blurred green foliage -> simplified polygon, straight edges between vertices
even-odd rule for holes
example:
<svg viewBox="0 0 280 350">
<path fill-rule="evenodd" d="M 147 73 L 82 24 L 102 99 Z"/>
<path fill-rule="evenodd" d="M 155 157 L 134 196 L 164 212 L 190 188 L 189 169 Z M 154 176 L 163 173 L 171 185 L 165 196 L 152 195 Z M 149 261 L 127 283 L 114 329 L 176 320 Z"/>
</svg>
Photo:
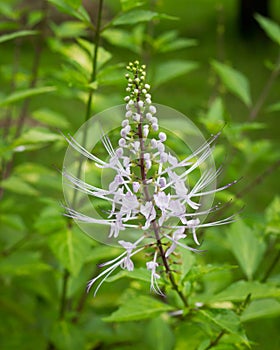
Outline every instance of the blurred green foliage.
<svg viewBox="0 0 280 350">
<path fill-rule="evenodd" d="M 277 191 L 279 187 L 279 84 L 280 62 L 279 56 L 280 26 L 274 21 L 256 15 L 264 34 L 247 43 L 237 35 L 236 2 L 216 0 L 210 1 L 97 1 L 65 0 L 33 1 L 9 0 L 0 4 L 1 23 L 0 50 L 0 107 L 1 138 L 0 267 L 0 345 L 1 349 L 111 349 L 208 350 L 245 349 L 276 350 L 280 348 L 279 328 L 280 302 L 280 201 Z M 203 248 L 209 251 L 197 256 L 182 250 L 178 278 L 180 289 L 188 298 L 189 308 L 184 307 L 173 289 L 166 287 L 167 298 L 163 300 L 149 293 L 149 277 L 146 270 L 138 267 L 132 272 L 121 271 L 108 279 L 95 299 L 85 292 L 86 283 L 97 272 L 99 263 L 116 256 L 118 249 L 99 244 L 83 234 L 75 224 L 64 217 L 60 203 L 63 199 L 60 173 L 67 144 L 58 130 L 71 134 L 93 114 L 122 102 L 124 95 L 124 66 L 134 58 L 146 63 L 155 101 L 177 109 L 186 114 L 208 135 L 224 128 L 220 143 L 215 150 L 217 163 L 225 162 L 222 182 L 226 183 L 242 176 L 238 184 L 217 198 L 220 202 L 232 200 L 223 213 L 237 210 L 245 204 L 240 220 L 225 229 L 213 228 L 199 234 L 204 237 Z"/>
</svg>

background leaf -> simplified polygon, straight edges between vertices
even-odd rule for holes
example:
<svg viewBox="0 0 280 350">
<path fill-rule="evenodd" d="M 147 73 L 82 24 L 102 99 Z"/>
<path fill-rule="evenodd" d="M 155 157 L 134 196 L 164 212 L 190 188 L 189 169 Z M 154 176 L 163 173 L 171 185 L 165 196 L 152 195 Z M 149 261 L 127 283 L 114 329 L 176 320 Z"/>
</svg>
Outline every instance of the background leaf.
<svg viewBox="0 0 280 350">
<path fill-rule="evenodd" d="M 170 326 L 160 317 L 158 317 L 148 321 L 147 326 L 147 330 L 145 336 L 148 345 L 151 349 L 166 350 L 170 350 L 174 349 L 174 345 L 175 341 L 173 333 Z"/>
<path fill-rule="evenodd" d="M 279 317 L 280 313 L 280 302 L 276 300 L 272 299 L 266 299 L 262 300 L 256 300 L 251 303 L 250 304 L 245 310 L 241 316 L 241 321 L 246 322 L 257 319 L 262 318 L 264 318 Z"/>
<path fill-rule="evenodd" d="M 7 34 L 1 35 L 0 38 L 0 44 L 7 41 L 16 39 L 16 38 L 29 36 L 34 35 L 40 34 L 39 33 L 39 31 L 33 30 L 21 30 L 19 31 Z"/>
<path fill-rule="evenodd" d="M 249 82 L 247 78 L 241 73 L 235 69 L 232 68 L 225 64 L 221 63 L 217 61 L 212 61 L 211 63 L 213 68 L 220 78 L 228 90 L 231 92 L 247 105 L 249 107 L 251 104 L 251 99 Z"/>
<path fill-rule="evenodd" d="M 133 321 L 152 318 L 157 316 L 162 313 L 172 310 L 172 308 L 170 305 L 162 303 L 151 297 L 141 295 L 135 298 L 132 298 L 125 303 L 125 304 L 120 306 L 120 308 L 109 316 L 104 318 L 104 321 L 111 322 L 118 322 Z"/>
<path fill-rule="evenodd" d="M 198 63 L 189 61 L 179 60 L 172 60 L 156 65 L 154 72 L 154 77 L 153 81 L 155 86 L 158 86 L 169 81 L 174 78 L 176 78 L 183 75 L 188 73 L 198 68 Z"/>
<path fill-rule="evenodd" d="M 266 247 L 264 241 L 260 239 L 256 233 L 248 226 L 243 222 L 243 221 L 239 220 L 234 223 L 231 226 L 227 231 L 227 237 L 231 250 L 235 256 L 240 265 L 247 277 L 247 278 L 251 280 L 259 265 L 263 257 Z"/>
<path fill-rule="evenodd" d="M 270 19 L 260 15 L 261 14 L 256 14 L 255 17 L 259 23 L 262 28 L 268 36 L 268 37 L 279 45 L 280 45 L 280 26 L 275 22 Z"/>
<path fill-rule="evenodd" d="M 82 233 L 74 232 L 70 229 L 65 230 L 67 231 L 56 232 L 56 234 L 51 236 L 49 240 L 49 244 L 54 254 L 61 263 L 69 272 L 75 276 L 77 276 L 80 271 L 90 252 L 91 248 L 90 244 L 90 240 L 87 236 Z"/>
<path fill-rule="evenodd" d="M 44 86 L 46 87 L 41 87 L 29 89 L 26 89 L 21 91 L 17 91 L 8 96 L 0 101 L 0 106 L 5 106 L 34 96 L 46 93 L 53 92 L 57 89 L 56 88 L 52 86 Z"/>
</svg>

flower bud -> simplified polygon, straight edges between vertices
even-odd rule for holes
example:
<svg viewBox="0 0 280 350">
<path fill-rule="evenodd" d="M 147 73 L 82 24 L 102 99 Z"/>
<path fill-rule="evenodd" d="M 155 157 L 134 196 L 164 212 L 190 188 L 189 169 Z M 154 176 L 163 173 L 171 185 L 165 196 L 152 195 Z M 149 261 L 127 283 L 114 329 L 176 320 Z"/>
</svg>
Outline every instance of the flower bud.
<svg viewBox="0 0 280 350">
<path fill-rule="evenodd" d="M 159 134 L 159 138 L 161 142 L 167 141 L 166 140 L 167 138 L 165 133 L 164 132 L 160 132 Z"/>
</svg>

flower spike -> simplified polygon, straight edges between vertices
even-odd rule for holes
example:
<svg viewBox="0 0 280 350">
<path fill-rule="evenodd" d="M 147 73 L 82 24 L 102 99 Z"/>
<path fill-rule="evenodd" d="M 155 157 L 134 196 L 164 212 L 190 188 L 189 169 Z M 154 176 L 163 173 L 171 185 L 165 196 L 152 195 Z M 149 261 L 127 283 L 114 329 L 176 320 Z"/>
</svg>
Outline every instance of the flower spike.
<svg viewBox="0 0 280 350">
<path fill-rule="evenodd" d="M 159 117 L 156 106 L 152 104 L 151 87 L 146 81 L 146 67 L 137 61 L 128 64 L 127 68 L 128 72 L 125 76 L 127 80 L 127 95 L 124 99 L 126 104 L 124 116 L 116 145 L 112 143 L 109 137 L 101 131 L 102 143 L 109 157 L 106 161 L 91 153 L 70 136 L 66 137 L 67 142 L 76 151 L 93 162 L 97 168 L 113 171 L 114 176 L 107 188 L 102 188 L 89 184 L 73 175 L 64 169 L 62 173 L 69 184 L 76 190 L 103 201 L 110 208 L 104 211 L 105 217 L 97 219 L 81 213 L 71 208 L 66 208 L 66 215 L 80 222 L 104 225 L 108 227 L 108 239 L 116 239 L 123 252 L 114 259 L 98 266 L 106 268 L 88 283 L 87 291 L 99 280 L 94 296 L 105 280 L 118 268 L 130 271 L 134 270 L 135 263 L 131 258 L 144 250 L 152 253 L 153 259 L 145 264 L 151 275 L 150 282 L 152 291 L 164 297 L 159 285 L 160 278 L 166 273 L 174 289 L 178 291 L 169 264 L 172 256 L 176 257 L 177 246 L 195 252 L 202 252 L 184 243 L 189 233 L 195 245 L 200 245 L 198 230 L 202 228 L 217 226 L 227 224 L 235 220 L 234 216 L 212 222 L 203 223 L 202 216 L 219 210 L 220 204 L 205 210 L 201 204 L 200 199 L 226 189 L 233 185 L 236 181 L 216 189 L 208 189 L 221 173 L 221 169 L 205 169 L 206 162 L 212 155 L 212 149 L 221 132 L 212 136 L 191 154 L 187 156 L 182 160 L 167 149 L 168 134 L 160 130 Z M 132 229 L 136 237 L 135 241 L 130 242 L 124 234 L 127 229 Z M 203 169 L 199 178 L 194 184 L 188 179 L 192 173 L 197 174 L 198 170 Z"/>
</svg>

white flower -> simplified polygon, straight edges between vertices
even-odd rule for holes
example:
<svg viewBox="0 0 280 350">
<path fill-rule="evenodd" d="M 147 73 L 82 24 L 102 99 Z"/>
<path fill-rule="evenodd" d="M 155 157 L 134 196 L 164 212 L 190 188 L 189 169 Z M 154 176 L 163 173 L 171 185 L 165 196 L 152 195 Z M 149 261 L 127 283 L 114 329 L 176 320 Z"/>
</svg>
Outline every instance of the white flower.
<svg viewBox="0 0 280 350">
<path fill-rule="evenodd" d="M 234 216 L 212 222 L 204 223 L 200 222 L 200 217 L 218 209 L 217 205 L 207 210 L 200 210 L 199 198 L 226 189 L 236 181 L 219 188 L 208 190 L 207 186 L 211 184 L 220 173 L 221 169 L 215 170 L 209 169 L 203 170 L 199 179 L 194 183 L 188 179 L 191 173 L 201 169 L 205 162 L 211 155 L 211 146 L 220 134 L 212 137 L 191 154 L 180 160 L 172 153 L 168 152 L 167 136 L 165 132 L 160 131 L 156 107 L 151 104 L 151 95 L 147 92 L 150 88 L 150 84 L 145 84 L 145 73 L 137 61 L 128 65 L 128 89 L 129 95 L 125 97 L 126 107 L 125 118 L 121 124 L 120 138 L 115 141 L 119 147 L 115 149 L 107 135 L 103 135 L 102 140 L 103 145 L 108 154 L 108 160 L 104 161 L 87 150 L 70 136 L 66 140 L 74 149 L 94 163 L 96 167 L 114 172 L 114 178 L 105 189 L 89 184 L 63 170 L 63 175 L 72 187 L 81 192 L 99 199 L 108 207 L 104 211 L 107 217 L 98 219 L 78 212 L 72 208 L 67 208 L 67 216 L 84 223 L 108 226 L 108 239 L 121 239 L 117 242 L 125 251 L 116 258 L 100 266 L 110 266 L 89 282 L 88 291 L 99 278 L 104 277 L 95 289 L 95 295 L 101 285 L 117 267 L 131 271 L 135 268 L 131 257 L 145 248 L 153 253 L 153 260 L 146 263 L 146 267 L 151 273 L 151 290 L 163 296 L 158 284 L 160 273 L 166 272 L 170 279 L 171 271 L 168 264 L 171 255 L 175 253 L 177 246 L 196 252 L 198 250 L 183 243 L 187 233 L 191 232 L 193 241 L 196 245 L 200 244 L 197 235 L 197 229 L 202 228 L 223 225 L 234 221 Z M 122 240 L 123 231 L 127 229 L 133 229 L 133 234 L 138 234 L 139 239 L 134 242 Z M 137 246 L 147 237 L 141 248 Z M 149 133 L 153 133 L 153 139 L 148 139 Z"/>
<path fill-rule="evenodd" d="M 116 268 L 120 267 L 129 271 L 131 271 L 134 269 L 134 265 L 131 259 L 131 257 L 139 252 L 145 248 L 141 247 L 136 250 L 137 246 L 144 238 L 144 236 L 141 236 L 137 241 L 133 243 L 127 242 L 122 240 L 118 242 L 122 247 L 126 249 L 126 251 L 121 254 L 116 258 L 112 260 L 99 265 L 99 267 L 110 266 L 96 277 L 94 278 L 90 281 L 89 282 L 87 286 L 87 292 L 90 292 L 89 291 L 95 282 L 102 277 L 105 276 L 98 285 L 95 290 L 94 295 L 94 297 L 102 284 L 111 274 Z"/>
<path fill-rule="evenodd" d="M 145 230 L 146 230 L 150 227 L 151 221 L 153 221 L 156 217 L 156 212 L 152 202 L 150 201 L 143 204 L 141 205 L 140 209 L 140 213 L 144 215 L 146 219 L 146 222 L 142 229 Z"/>
<path fill-rule="evenodd" d="M 154 255 L 154 260 L 146 263 L 147 270 L 150 270 L 151 272 L 151 280 L 150 284 L 151 286 L 151 290 L 158 294 L 162 296 L 165 296 L 160 289 L 158 284 L 157 280 L 160 279 L 160 275 L 156 272 L 156 270 L 159 265 L 156 261 L 157 259 L 157 251 Z"/>
<path fill-rule="evenodd" d="M 173 239 L 172 244 L 168 249 L 165 254 L 166 257 L 169 257 L 175 250 L 177 246 L 179 240 L 185 238 L 186 236 L 186 234 L 184 234 L 185 230 L 184 228 L 180 228 L 175 231 L 174 232 L 172 236 Z"/>
</svg>

